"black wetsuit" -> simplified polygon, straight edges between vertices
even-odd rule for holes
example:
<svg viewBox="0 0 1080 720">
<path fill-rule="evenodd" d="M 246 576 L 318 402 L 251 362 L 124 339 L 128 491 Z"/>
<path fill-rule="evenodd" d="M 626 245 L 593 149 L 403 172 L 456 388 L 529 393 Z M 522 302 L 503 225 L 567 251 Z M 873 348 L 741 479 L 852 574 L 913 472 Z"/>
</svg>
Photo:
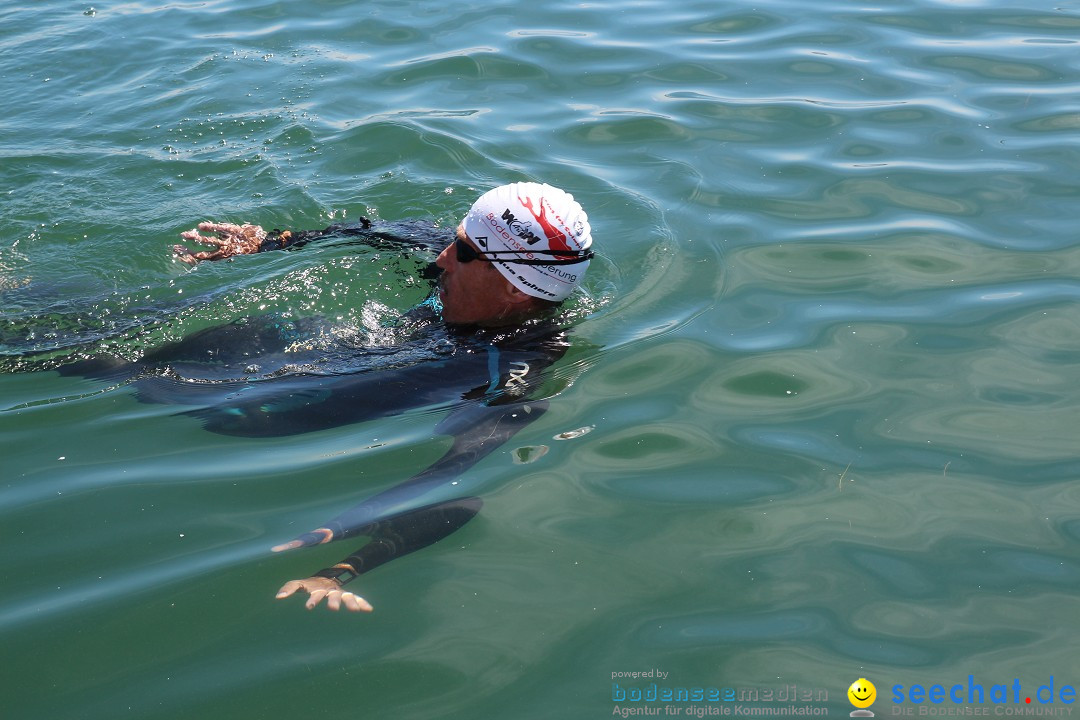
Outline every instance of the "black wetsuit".
<svg viewBox="0 0 1080 720">
<path fill-rule="evenodd" d="M 320 349 L 304 349 L 323 328 L 318 320 L 284 320 L 275 317 L 247 318 L 202 331 L 151 351 L 132 364 L 101 357 L 60 367 L 62 373 L 101 377 L 132 378 L 140 400 L 200 406 L 186 413 L 200 418 L 209 431 L 230 435 L 260 437 L 299 434 L 379 418 L 426 406 L 446 406 L 451 410 L 435 431 L 453 436 L 453 445 L 441 459 L 404 482 L 353 507 L 326 524 L 334 540 L 362 534 L 372 539 L 337 566 L 316 573 L 344 582 L 383 563 L 437 541 L 463 525 L 480 509 L 481 501 L 473 496 L 417 507 L 422 496 L 454 480 L 544 412 L 548 404 L 535 396 L 548 368 L 569 348 L 565 333 L 555 321 L 534 321 L 513 329 L 453 328 L 442 323 L 434 295 L 405 316 L 397 329 L 400 340 L 390 347 L 346 343 L 333 351 L 338 360 L 330 373 L 319 362 Z M 416 223 L 376 224 L 363 220 L 357 224 L 289 234 L 271 233 L 259 251 L 293 249 L 318 240 L 391 247 L 397 251 L 438 251 L 451 240 L 444 232 Z M 326 533 L 312 532 L 296 538 L 306 545 L 326 542 Z M 439 273 L 432 263 L 423 276 L 433 280 Z"/>
</svg>

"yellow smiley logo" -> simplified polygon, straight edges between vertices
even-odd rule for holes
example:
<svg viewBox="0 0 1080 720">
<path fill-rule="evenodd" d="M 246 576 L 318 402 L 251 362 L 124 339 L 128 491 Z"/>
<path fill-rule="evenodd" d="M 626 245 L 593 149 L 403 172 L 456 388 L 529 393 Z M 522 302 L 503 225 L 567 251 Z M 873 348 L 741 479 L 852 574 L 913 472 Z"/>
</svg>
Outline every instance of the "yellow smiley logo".
<svg viewBox="0 0 1080 720">
<path fill-rule="evenodd" d="M 848 697 L 853 706 L 857 708 L 863 709 L 872 705 L 876 698 L 876 688 L 871 682 L 864 678 L 860 678 L 851 685 L 848 690 Z"/>
</svg>

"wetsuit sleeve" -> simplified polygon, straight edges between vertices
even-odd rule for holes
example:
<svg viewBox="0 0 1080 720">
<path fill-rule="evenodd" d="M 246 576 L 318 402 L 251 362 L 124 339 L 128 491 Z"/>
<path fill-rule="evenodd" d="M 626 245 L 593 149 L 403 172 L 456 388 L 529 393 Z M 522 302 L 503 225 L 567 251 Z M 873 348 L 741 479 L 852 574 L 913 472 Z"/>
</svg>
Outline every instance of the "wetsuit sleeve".
<svg viewBox="0 0 1080 720">
<path fill-rule="evenodd" d="M 466 408 L 467 412 L 451 416 L 459 426 L 467 428 L 454 436 L 454 443 L 444 456 L 422 472 L 344 512 L 325 525 L 334 540 L 365 535 L 372 539 L 336 566 L 322 570 L 315 575 L 337 578 L 342 584 L 392 559 L 429 545 L 459 529 L 481 508 L 477 498 L 456 499 L 443 504 L 404 512 L 397 510 L 427 493 L 449 484 L 542 414 L 547 409 L 547 402 L 540 400 L 495 406 L 477 405 Z M 326 542 L 326 534 L 316 531 L 297 537 L 304 546 Z"/>
<path fill-rule="evenodd" d="M 549 407 L 545 399 L 532 399 L 542 382 L 542 370 L 563 354 L 566 346 L 561 340 L 535 345 L 531 353 L 502 351 L 492 346 L 488 352 L 490 384 L 467 393 L 466 398 L 475 401 L 456 408 L 435 427 L 436 434 L 453 436 L 453 444 L 442 457 L 426 469 L 401 483 L 362 502 L 337 516 L 323 528 L 332 531 L 332 539 L 337 540 L 361 534 L 360 530 L 407 507 L 428 492 L 448 485 L 541 416 Z M 302 535 L 298 539 L 306 545 L 325 541 L 325 534 L 316 532 Z"/>
<path fill-rule="evenodd" d="M 275 229 L 269 232 L 258 248 L 258 252 L 300 248 L 314 241 L 331 240 L 347 244 L 360 244 L 380 248 L 441 250 L 449 242 L 446 232 L 431 224 L 417 221 L 381 222 L 362 217 L 358 222 L 347 224 L 333 224 L 321 230 L 306 230 L 296 231 Z"/>
<path fill-rule="evenodd" d="M 343 584 L 387 562 L 428 546 L 450 535 L 474 517 L 482 506 L 482 501 L 475 497 L 452 500 L 427 506 L 371 524 L 359 530 L 358 534 L 370 536 L 370 541 L 333 567 L 316 572 L 316 576 L 336 579 Z"/>
<path fill-rule="evenodd" d="M 333 567 L 322 570 L 317 575 L 336 578 L 341 584 L 390 560 L 431 544 L 460 528 L 479 510 L 479 501 L 473 498 L 449 502 L 464 502 L 475 510 L 470 515 L 459 508 L 449 515 L 427 512 L 432 506 L 418 510 L 404 510 L 425 494 L 456 485 L 459 477 L 543 414 L 549 405 L 545 399 L 531 399 L 543 383 L 545 369 L 564 354 L 567 344 L 562 333 L 554 333 L 519 344 L 489 345 L 487 356 L 489 383 L 466 394 L 473 401 L 456 409 L 437 426 L 436 433 L 453 436 L 452 446 L 437 462 L 407 480 L 343 512 L 318 531 L 302 535 L 296 539 L 304 546 L 327 542 L 326 530 L 330 531 L 330 541 L 363 535 L 371 538 L 370 542 Z"/>
<path fill-rule="evenodd" d="M 371 220 L 362 217 L 358 223 L 350 225 L 337 224 L 329 226 L 322 230 L 308 230 L 296 231 L 275 229 L 271 230 L 260 244 L 258 252 L 262 252 L 302 247 L 315 240 L 330 236 L 337 236 L 358 235 L 371 228 Z"/>
</svg>

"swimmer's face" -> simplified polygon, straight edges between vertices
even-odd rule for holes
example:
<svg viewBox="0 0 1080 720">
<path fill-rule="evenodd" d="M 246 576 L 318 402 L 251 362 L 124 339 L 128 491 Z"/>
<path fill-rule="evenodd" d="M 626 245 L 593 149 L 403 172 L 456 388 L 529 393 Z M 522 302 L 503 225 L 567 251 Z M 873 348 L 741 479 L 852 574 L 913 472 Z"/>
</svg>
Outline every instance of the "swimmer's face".
<svg viewBox="0 0 1080 720">
<path fill-rule="evenodd" d="M 443 308 L 443 318 L 448 324 L 477 325 L 497 325 L 501 319 L 513 314 L 521 295 L 498 271 L 490 262 L 479 260 L 463 263 L 458 260 L 455 247 L 452 242 L 437 258 L 436 265 L 443 270 L 439 282 L 439 295 Z M 465 233 L 463 227 L 459 225 L 456 238 L 479 251 L 476 245 Z"/>
<path fill-rule="evenodd" d="M 868 707 L 873 704 L 876 698 L 876 688 L 872 683 L 864 678 L 860 678 L 851 685 L 848 690 L 848 696 L 851 703 L 857 708 L 863 709 Z"/>
</svg>

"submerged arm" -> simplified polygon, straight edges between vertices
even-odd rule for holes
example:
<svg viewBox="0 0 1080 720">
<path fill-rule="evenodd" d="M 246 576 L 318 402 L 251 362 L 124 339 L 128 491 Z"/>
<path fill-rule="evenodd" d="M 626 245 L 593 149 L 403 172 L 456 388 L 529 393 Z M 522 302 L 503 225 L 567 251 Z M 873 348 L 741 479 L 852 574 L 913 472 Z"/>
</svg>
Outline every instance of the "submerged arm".
<svg viewBox="0 0 1080 720">
<path fill-rule="evenodd" d="M 428 546 L 451 534 L 470 520 L 482 507 L 480 498 L 470 497 L 430 505 L 394 516 L 356 529 L 356 534 L 369 535 L 370 541 L 335 565 L 317 572 L 311 577 L 286 583 L 275 596 L 279 599 L 287 597 L 302 589 L 310 594 L 305 607 L 312 610 L 325 597 L 331 610 L 338 610 L 342 604 L 350 611 L 370 611 L 374 609 L 367 601 L 353 593 L 341 590 L 342 586 L 358 576 L 392 560 Z"/>
<path fill-rule="evenodd" d="M 332 568 L 324 568 L 308 579 L 291 581 L 283 586 L 277 596 L 280 600 L 302 589 L 309 592 L 308 609 L 314 608 L 326 596 L 330 608 L 336 610 L 343 602 L 349 610 L 370 610 L 371 606 L 360 598 L 354 605 L 340 587 L 360 575 L 396 558 L 427 546 L 447 536 L 468 522 L 480 510 L 481 502 L 478 498 L 457 499 L 403 512 L 394 510 L 413 501 L 429 491 L 449 483 L 496 449 L 546 410 L 546 401 L 530 401 L 498 406 L 481 405 L 468 407 L 451 416 L 439 427 L 441 431 L 454 434 L 453 445 L 444 456 L 422 472 L 344 512 L 322 528 L 302 535 L 293 541 L 272 548 L 276 552 L 361 535 L 369 536 L 371 540 Z"/>
</svg>

